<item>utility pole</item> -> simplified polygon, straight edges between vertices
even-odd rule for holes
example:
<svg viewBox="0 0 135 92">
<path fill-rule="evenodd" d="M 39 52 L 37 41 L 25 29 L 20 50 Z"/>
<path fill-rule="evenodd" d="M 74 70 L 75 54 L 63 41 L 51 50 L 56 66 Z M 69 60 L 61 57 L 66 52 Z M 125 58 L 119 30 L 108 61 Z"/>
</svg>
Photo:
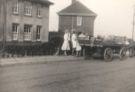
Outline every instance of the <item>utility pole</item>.
<svg viewBox="0 0 135 92">
<path fill-rule="evenodd" d="M 133 7 L 133 24 L 132 35 L 132 39 L 134 42 L 134 35 L 135 23 L 135 4 Z"/>
</svg>

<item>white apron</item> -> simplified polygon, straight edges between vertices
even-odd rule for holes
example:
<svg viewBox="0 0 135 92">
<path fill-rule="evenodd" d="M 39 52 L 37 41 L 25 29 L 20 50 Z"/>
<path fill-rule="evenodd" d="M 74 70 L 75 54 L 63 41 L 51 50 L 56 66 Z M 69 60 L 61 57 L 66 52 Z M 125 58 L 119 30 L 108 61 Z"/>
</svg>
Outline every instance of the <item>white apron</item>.
<svg viewBox="0 0 135 92">
<path fill-rule="evenodd" d="M 70 46 L 69 42 L 70 38 L 70 34 L 69 33 L 65 33 L 64 36 L 64 41 L 61 49 L 64 50 L 70 50 Z"/>
<path fill-rule="evenodd" d="M 72 48 L 76 48 L 77 44 L 77 38 L 76 34 L 72 34 Z"/>
<path fill-rule="evenodd" d="M 81 51 L 82 48 L 81 47 L 78 41 L 77 40 L 76 47 L 76 51 Z"/>
</svg>

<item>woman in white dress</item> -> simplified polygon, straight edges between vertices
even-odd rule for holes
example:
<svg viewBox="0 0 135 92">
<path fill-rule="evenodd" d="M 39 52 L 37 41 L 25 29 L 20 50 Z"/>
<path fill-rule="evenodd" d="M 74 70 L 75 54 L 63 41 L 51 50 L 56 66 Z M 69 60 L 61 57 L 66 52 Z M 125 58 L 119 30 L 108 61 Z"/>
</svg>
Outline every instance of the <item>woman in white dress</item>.
<svg viewBox="0 0 135 92">
<path fill-rule="evenodd" d="M 76 50 L 77 40 L 77 36 L 75 32 L 74 31 L 71 38 L 72 40 L 72 55 L 74 55 Z"/>
<path fill-rule="evenodd" d="M 69 45 L 70 38 L 70 34 L 68 30 L 65 30 L 64 39 L 64 41 L 61 49 L 62 49 L 63 52 L 64 50 L 64 55 L 67 55 L 67 51 L 71 50 L 70 49 L 70 43 Z"/>
</svg>

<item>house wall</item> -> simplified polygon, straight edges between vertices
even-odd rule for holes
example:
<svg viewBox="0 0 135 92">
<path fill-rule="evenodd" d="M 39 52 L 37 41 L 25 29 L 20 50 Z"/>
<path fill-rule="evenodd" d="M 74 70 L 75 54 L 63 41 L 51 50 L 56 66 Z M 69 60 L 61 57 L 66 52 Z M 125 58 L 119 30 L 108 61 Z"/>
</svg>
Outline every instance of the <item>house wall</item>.
<svg viewBox="0 0 135 92">
<path fill-rule="evenodd" d="M 6 19 L 6 40 L 7 42 L 11 42 L 12 40 L 12 23 L 18 23 L 19 25 L 19 36 L 18 40 L 19 42 L 23 42 L 24 41 L 23 36 L 24 38 L 23 32 L 24 34 L 24 24 L 28 24 L 32 25 L 32 30 L 31 28 L 32 34 L 32 40 L 30 41 L 35 42 L 36 40 L 36 33 L 35 35 L 36 27 L 37 25 L 41 25 L 42 26 L 41 35 L 41 42 L 47 42 L 48 40 L 49 23 L 49 5 L 44 5 L 36 3 L 30 2 L 32 5 L 32 16 L 25 16 L 24 13 L 24 0 L 20 0 L 19 3 L 19 13 L 18 15 L 13 14 L 12 10 L 13 6 L 13 4 L 17 1 L 15 0 L 7 0 L 7 8 L 6 12 L 7 10 L 6 14 L 7 12 Z M 40 18 L 37 17 L 37 7 L 40 6 L 41 6 L 42 11 L 41 14 L 42 12 L 42 17 Z M 0 13 L 0 18 L 3 19 L 4 15 L 3 17 L 2 13 Z M 4 27 L 0 26 L 0 29 L 3 30 L 3 28 Z M 0 23 L 1 25 L 3 22 L 3 20 L 1 20 Z M 2 7 L 0 12 L 4 11 L 3 10 Z M 1 36 L 0 39 L 1 40 L 2 40 Z M 0 34 L 2 35 L 1 32 Z"/>
<path fill-rule="evenodd" d="M 80 32 L 84 32 L 88 34 L 93 36 L 94 34 L 94 23 L 95 17 L 83 16 L 82 17 L 82 25 L 81 26 L 77 26 L 77 16 L 61 16 L 63 15 L 59 16 L 59 30 L 63 32 L 66 28 L 67 29 L 71 30 L 72 28 L 75 29 Z"/>
</svg>

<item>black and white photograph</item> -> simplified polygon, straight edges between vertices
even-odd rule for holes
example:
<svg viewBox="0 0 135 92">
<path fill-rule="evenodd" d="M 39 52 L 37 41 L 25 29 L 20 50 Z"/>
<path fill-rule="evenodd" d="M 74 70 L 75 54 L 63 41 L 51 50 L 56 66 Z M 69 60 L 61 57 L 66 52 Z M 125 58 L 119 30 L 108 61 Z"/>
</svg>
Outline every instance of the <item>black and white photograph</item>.
<svg viewBox="0 0 135 92">
<path fill-rule="evenodd" d="M 135 0 L 0 0 L 0 92 L 135 92 Z"/>
</svg>

